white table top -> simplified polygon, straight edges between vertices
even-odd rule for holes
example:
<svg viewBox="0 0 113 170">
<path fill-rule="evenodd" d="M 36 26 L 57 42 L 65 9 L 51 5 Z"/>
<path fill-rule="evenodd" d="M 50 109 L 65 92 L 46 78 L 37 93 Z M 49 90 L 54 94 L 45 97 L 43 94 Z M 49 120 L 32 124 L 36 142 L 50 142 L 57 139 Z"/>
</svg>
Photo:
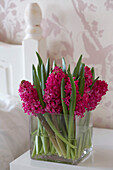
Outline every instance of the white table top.
<svg viewBox="0 0 113 170">
<path fill-rule="evenodd" d="M 94 145 L 92 153 L 85 159 L 76 166 L 77 165 L 71 165 L 56 163 L 42 161 L 32 160 L 30 159 L 30 155 L 29 151 L 28 151 L 21 156 L 15 160 L 10 164 L 10 170 L 54 170 L 76 170 L 76 169 L 83 170 L 113 170 L 113 130 L 104 129 L 94 128 L 93 131 L 94 136 L 93 139 L 93 145 Z"/>
</svg>

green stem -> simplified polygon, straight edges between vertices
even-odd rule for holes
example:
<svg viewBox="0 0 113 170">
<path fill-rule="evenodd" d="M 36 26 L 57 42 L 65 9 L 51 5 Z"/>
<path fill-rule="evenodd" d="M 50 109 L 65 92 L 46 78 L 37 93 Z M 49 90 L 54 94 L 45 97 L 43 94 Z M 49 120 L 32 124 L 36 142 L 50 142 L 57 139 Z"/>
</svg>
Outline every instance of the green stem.
<svg viewBox="0 0 113 170">
<path fill-rule="evenodd" d="M 40 151 L 40 154 L 43 154 L 44 153 L 43 144 Z"/>
<path fill-rule="evenodd" d="M 78 159 L 82 153 L 83 150 L 87 148 L 90 148 L 89 143 L 91 137 L 89 137 L 89 130 L 92 128 L 90 127 L 89 126 L 91 113 L 86 111 L 86 114 L 85 112 L 84 117 L 79 120 L 79 133 L 80 137 L 78 141 Z"/>
<path fill-rule="evenodd" d="M 48 137 L 47 132 L 46 132 L 44 127 L 42 127 L 41 123 L 38 117 L 37 116 L 38 122 L 38 129 L 40 129 L 41 133 L 41 138 L 44 150 L 44 153 L 47 154 L 48 152 L 48 138 L 47 140 Z"/>
<path fill-rule="evenodd" d="M 89 147 L 93 146 L 92 145 L 92 128 L 90 128 L 89 131 Z"/>
<path fill-rule="evenodd" d="M 92 134 L 91 129 L 90 127 L 87 131 L 86 136 L 86 142 L 85 146 L 87 149 L 91 147 L 92 143 L 91 144 Z"/>
<path fill-rule="evenodd" d="M 68 136 L 68 140 L 70 144 L 73 138 L 74 140 L 74 114 L 76 103 L 76 88 L 74 80 L 70 72 L 68 72 L 68 75 L 70 79 L 72 90 L 70 99 L 69 110 L 69 125 Z M 70 158 L 70 146 L 67 146 L 67 158 Z"/>
<path fill-rule="evenodd" d="M 82 150 L 82 146 L 83 136 L 82 134 L 79 139 L 78 146 L 78 158 L 80 158 Z"/>
<path fill-rule="evenodd" d="M 77 159 L 77 148 L 74 150 L 75 154 L 75 159 Z M 75 139 L 74 144 L 75 142 L 75 146 L 77 146 L 77 139 Z"/>
<path fill-rule="evenodd" d="M 63 135 L 67 140 L 67 131 L 65 122 L 64 117 L 64 115 L 61 114 L 57 116 L 57 120 L 59 129 L 61 129 L 62 133 L 60 134 L 64 134 Z"/>
<path fill-rule="evenodd" d="M 75 157 L 73 149 L 71 149 L 71 154 L 72 160 L 75 160 Z"/>
<path fill-rule="evenodd" d="M 76 131 L 77 121 L 75 116 L 74 127 L 74 132 L 75 136 L 74 137 L 74 144 L 76 147 L 74 150 L 74 159 L 77 159 L 77 142 L 76 135 Z"/>
<path fill-rule="evenodd" d="M 50 153 L 54 155 L 55 153 L 55 149 L 52 143 L 51 144 L 51 140 L 49 140 L 49 144 L 50 148 L 48 149 L 50 149 Z"/>
<path fill-rule="evenodd" d="M 51 121 L 47 113 L 45 113 L 44 116 L 49 125 L 57 136 L 65 143 L 74 149 L 75 149 L 75 146 L 68 142 L 58 131 L 55 127 L 53 123 Z"/>
<path fill-rule="evenodd" d="M 61 156 L 62 154 L 58 145 L 55 139 L 55 135 L 53 131 L 52 131 L 50 127 L 43 116 L 40 114 L 38 114 L 38 117 L 42 125 L 46 130 L 46 132 L 47 132 L 50 139 L 52 143 L 57 151 L 58 155 Z"/>
<path fill-rule="evenodd" d="M 63 143 L 59 137 L 55 134 L 58 145 L 61 151 L 64 158 L 66 158 L 66 152 L 65 147 Z M 50 116 L 52 117 L 52 120 L 57 130 L 59 131 L 59 129 L 56 117 L 54 115 Z"/>
<path fill-rule="evenodd" d="M 34 144 L 31 156 L 33 158 L 36 154 L 36 143 L 34 141 Z"/>
<path fill-rule="evenodd" d="M 47 154 L 48 152 L 48 147 L 49 149 L 48 143 L 49 145 L 48 141 L 47 132 L 46 134 L 45 128 L 43 128 L 43 132 L 44 136 L 40 137 L 42 138 L 42 141 L 44 149 L 44 153 Z"/>
<path fill-rule="evenodd" d="M 71 142 L 74 138 L 74 117 L 72 113 L 70 113 L 69 116 L 69 125 L 68 136 L 68 140 L 71 144 Z M 67 158 L 70 159 L 70 152 L 71 154 L 70 150 L 70 146 L 68 144 L 67 149 Z M 75 146 L 74 150 L 76 148 Z"/>
<path fill-rule="evenodd" d="M 38 155 L 40 151 L 42 143 L 41 142 L 40 136 L 38 135 L 36 135 L 35 138 L 36 151 L 37 156 Z"/>
<path fill-rule="evenodd" d="M 65 91 L 65 81 L 63 77 L 61 84 L 61 99 L 62 103 L 63 113 L 64 117 L 67 130 L 68 132 L 68 110 L 66 105 L 64 101 L 65 96 L 66 98 Z"/>
</svg>

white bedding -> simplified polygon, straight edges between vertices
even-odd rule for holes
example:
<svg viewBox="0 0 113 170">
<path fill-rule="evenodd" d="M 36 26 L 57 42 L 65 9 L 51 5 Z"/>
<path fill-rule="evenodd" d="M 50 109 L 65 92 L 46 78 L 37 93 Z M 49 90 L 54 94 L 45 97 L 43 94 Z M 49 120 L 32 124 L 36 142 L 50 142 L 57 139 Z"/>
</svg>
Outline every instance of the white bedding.
<svg viewBox="0 0 113 170">
<path fill-rule="evenodd" d="M 4 99 L 6 100 L 0 99 L 0 170 L 9 170 L 9 163 L 26 151 L 29 149 L 29 120 L 28 116 L 24 114 L 22 109 L 21 107 L 21 103 L 20 103 L 18 98 L 9 96 L 8 96 Z"/>
</svg>

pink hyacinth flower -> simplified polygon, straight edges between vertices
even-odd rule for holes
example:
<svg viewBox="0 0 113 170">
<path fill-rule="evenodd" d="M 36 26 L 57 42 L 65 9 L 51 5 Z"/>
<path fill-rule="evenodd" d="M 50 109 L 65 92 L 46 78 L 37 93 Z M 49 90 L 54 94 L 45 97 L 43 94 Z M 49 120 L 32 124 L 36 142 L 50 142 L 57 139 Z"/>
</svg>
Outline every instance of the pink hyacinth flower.
<svg viewBox="0 0 113 170">
<path fill-rule="evenodd" d="M 37 113 L 42 113 L 44 112 L 39 100 L 36 88 L 34 88 L 34 87 L 30 82 L 26 81 L 22 81 L 19 87 L 19 90 L 18 91 L 22 102 L 22 106 L 24 110 L 24 112 L 28 114 L 28 115 L 33 114 L 31 115 L 36 116 Z"/>
</svg>

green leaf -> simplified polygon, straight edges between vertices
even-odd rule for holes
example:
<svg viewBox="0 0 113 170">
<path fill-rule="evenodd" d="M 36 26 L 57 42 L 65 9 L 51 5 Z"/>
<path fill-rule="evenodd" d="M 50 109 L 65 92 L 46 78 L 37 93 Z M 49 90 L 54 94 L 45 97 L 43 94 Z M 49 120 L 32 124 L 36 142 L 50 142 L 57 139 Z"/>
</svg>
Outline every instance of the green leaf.
<svg viewBox="0 0 113 170">
<path fill-rule="evenodd" d="M 93 77 L 93 81 L 95 78 L 95 74 L 94 67 L 92 67 L 91 72 Z"/>
<path fill-rule="evenodd" d="M 79 91 L 82 96 L 83 96 L 85 83 L 84 73 L 85 73 L 84 69 L 85 65 L 84 63 L 81 63 L 80 67 L 79 76 L 77 79 L 78 80 L 79 78 L 79 84 L 78 82 L 79 86 Z"/>
<path fill-rule="evenodd" d="M 68 75 L 70 79 L 72 90 L 70 101 L 69 108 L 69 121 L 68 136 L 68 141 L 71 142 L 72 140 L 73 138 L 74 140 L 74 114 L 76 103 L 76 90 L 75 83 L 73 77 L 69 71 L 68 70 Z M 70 159 L 70 155 L 71 151 L 69 146 L 67 146 L 67 158 Z"/>
<path fill-rule="evenodd" d="M 46 71 L 46 80 L 48 78 L 50 69 L 50 58 L 48 58 L 47 61 L 45 69 Z"/>
<path fill-rule="evenodd" d="M 40 56 L 38 52 L 36 52 L 39 63 L 37 67 L 37 69 L 39 80 L 41 80 L 41 65 L 43 65 L 44 75 L 45 77 L 46 73 L 45 67 L 43 61 Z M 49 69 L 49 59 L 48 62 L 48 66 L 47 66 Z"/>
<path fill-rule="evenodd" d="M 74 114 L 74 112 L 76 104 L 76 90 L 75 83 L 73 77 L 69 71 L 68 72 L 68 76 L 69 76 L 72 88 L 72 91 L 70 101 L 69 110 L 70 114 Z"/>
<path fill-rule="evenodd" d="M 67 106 L 64 101 L 65 96 L 66 97 L 65 93 L 64 89 L 65 91 L 65 81 L 63 77 L 61 84 L 61 97 L 62 105 L 64 116 L 65 121 L 67 130 L 68 130 L 68 111 Z"/>
<path fill-rule="evenodd" d="M 77 79 L 79 82 L 81 77 L 80 78 L 80 75 Z"/>
<path fill-rule="evenodd" d="M 76 77 L 77 79 L 78 76 L 81 63 L 82 59 L 82 55 L 81 55 L 74 70 L 73 73 L 73 77 Z"/>
<path fill-rule="evenodd" d="M 53 70 L 56 65 L 56 63 L 54 59 L 53 61 L 53 68 L 52 66 Z"/>
<path fill-rule="evenodd" d="M 64 57 L 62 59 L 62 70 L 65 74 L 66 72 L 66 65 Z"/>
<path fill-rule="evenodd" d="M 67 72 L 70 72 L 70 63 L 67 70 Z"/>
<path fill-rule="evenodd" d="M 91 90 L 97 80 L 99 79 L 99 75 L 93 82 L 91 86 L 90 87 Z"/>
<path fill-rule="evenodd" d="M 37 73 L 40 83 L 41 81 L 41 68 L 39 64 L 38 64 L 37 69 Z"/>
<path fill-rule="evenodd" d="M 53 70 L 52 67 L 49 74 L 51 74 Z"/>
<path fill-rule="evenodd" d="M 41 64 L 41 83 L 42 91 L 42 95 L 44 95 L 45 94 L 44 89 L 45 89 L 46 77 L 45 69 L 44 64 Z"/>
<path fill-rule="evenodd" d="M 45 104 L 43 100 L 42 91 L 41 89 L 39 80 L 37 74 L 36 75 L 36 70 L 34 65 L 32 65 L 32 69 L 33 79 L 33 83 L 37 91 L 40 102 L 43 107 L 45 107 Z"/>
<path fill-rule="evenodd" d="M 36 86 L 36 79 L 37 75 L 36 74 L 36 70 L 34 65 L 32 65 L 32 71 L 33 83 L 35 87 L 36 88 L 35 84 Z M 38 79 L 37 80 L 38 82 Z"/>
<path fill-rule="evenodd" d="M 80 77 L 84 77 L 84 71 L 85 73 L 84 69 L 85 65 L 83 62 L 80 66 L 80 71 L 79 75 Z"/>
<path fill-rule="evenodd" d="M 40 67 L 43 62 L 38 52 L 36 52 L 37 57 L 39 62 Z"/>
<path fill-rule="evenodd" d="M 81 78 L 80 79 L 79 91 L 81 95 L 82 96 L 83 96 L 85 84 L 85 78 L 83 77 Z"/>
</svg>

